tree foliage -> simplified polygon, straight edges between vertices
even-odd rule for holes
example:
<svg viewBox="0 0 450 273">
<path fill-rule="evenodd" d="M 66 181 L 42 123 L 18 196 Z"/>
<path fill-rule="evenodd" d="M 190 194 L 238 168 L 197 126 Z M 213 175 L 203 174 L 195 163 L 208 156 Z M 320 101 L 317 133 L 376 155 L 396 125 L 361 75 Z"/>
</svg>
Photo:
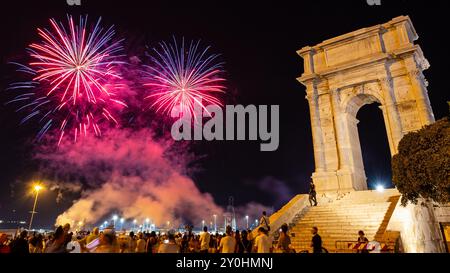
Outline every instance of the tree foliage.
<svg viewBox="0 0 450 273">
<path fill-rule="evenodd" d="M 399 153 L 392 158 L 392 166 L 393 182 L 402 195 L 401 205 L 406 205 L 409 201 L 417 205 L 418 198 L 423 198 L 440 203 L 446 203 L 450 202 L 450 125 L 449 118 L 444 118 L 416 132 L 407 133 L 399 143 Z"/>
</svg>

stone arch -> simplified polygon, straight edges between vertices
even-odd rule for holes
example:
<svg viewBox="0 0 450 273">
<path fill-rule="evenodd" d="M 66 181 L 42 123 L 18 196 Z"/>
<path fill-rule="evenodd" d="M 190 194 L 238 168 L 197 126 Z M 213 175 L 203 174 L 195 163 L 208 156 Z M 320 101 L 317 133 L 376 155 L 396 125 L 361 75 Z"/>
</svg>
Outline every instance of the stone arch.
<svg viewBox="0 0 450 273">
<path fill-rule="evenodd" d="M 313 47 L 305 47 L 297 52 L 304 60 L 304 73 L 298 80 L 305 86 L 309 103 L 316 169 L 312 176 L 318 191 L 333 191 L 366 190 L 367 186 L 358 134 L 356 114 L 360 108 L 366 104 L 376 102 L 380 103 L 386 129 L 391 155 L 396 155 L 398 144 L 404 134 L 421 128 L 435 121 L 426 90 L 427 83 L 421 71 L 430 67 L 419 46 L 413 43 L 418 37 L 408 16 L 400 16 L 384 24 L 362 29 L 327 40 Z"/>
</svg>

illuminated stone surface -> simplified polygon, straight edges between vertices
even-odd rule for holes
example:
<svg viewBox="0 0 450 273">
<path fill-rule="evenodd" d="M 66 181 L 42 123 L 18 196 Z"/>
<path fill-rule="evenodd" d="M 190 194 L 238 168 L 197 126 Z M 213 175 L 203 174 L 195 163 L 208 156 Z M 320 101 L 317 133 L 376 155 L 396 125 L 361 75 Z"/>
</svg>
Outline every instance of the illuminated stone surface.
<svg viewBox="0 0 450 273">
<path fill-rule="evenodd" d="M 292 245 L 297 251 L 310 250 L 311 228 L 317 226 L 324 243 L 324 247 L 331 251 L 350 252 L 345 246 L 348 241 L 356 241 L 359 230 L 363 230 L 369 240 L 376 240 L 394 247 L 396 243 L 402 252 L 445 252 L 445 247 L 439 223 L 450 223 L 450 206 L 432 204 L 400 206 L 400 193 L 395 189 L 390 189 L 383 192 L 368 191 L 358 135 L 356 114 L 362 106 L 375 102 L 381 103 L 391 155 L 396 155 L 399 141 L 406 134 L 435 121 L 426 89 L 427 83 L 422 73 L 429 65 L 419 46 L 413 43 L 419 38 L 408 16 L 400 16 L 384 24 L 362 29 L 327 40 L 313 47 L 305 47 L 297 52 L 304 60 L 304 73 L 298 80 L 305 85 L 310 108 L 315 164 L 315 171 L 312 176 L 317 188 L 319 207 L 309 207 L 307 195 L 298 195 L 281 209 L 270 217 L 272 236 L 283 223 L 289 223 L 293 234 Z"/>
<path fill-rule="evenodd" d="M 399 141 L 407 133 L 419 129 L 435 121 L 426 89 L 427 83 L 422 73 L 429 65 L 419 46 L 414 44 L 418 36 L 408 16 L 400 16 L 386 23 L 362 29 L 327 40 L 315 46 L 303 48 L 297 52 L 304 60 L 304 73 L 298 80 L 306 86 L 307 98 L 309 102 L 315 161 L 315 171 L 312 176 L 318 192 L 330 191 L 345 192 L 349 190 L 366 190 L 367 186 L 358 133 L 356 115 L 359 109 L 366 104 L 378 102 L 383 113 L 391 155 L 396 155 Z"/>
</svg>

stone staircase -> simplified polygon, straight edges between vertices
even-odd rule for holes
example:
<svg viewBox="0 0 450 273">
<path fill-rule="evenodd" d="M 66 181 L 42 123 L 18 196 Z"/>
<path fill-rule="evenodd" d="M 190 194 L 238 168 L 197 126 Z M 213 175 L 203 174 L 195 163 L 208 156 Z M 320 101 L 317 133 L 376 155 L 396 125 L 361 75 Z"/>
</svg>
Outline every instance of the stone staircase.
<svg viewBox="0 0 450 273">
<path fill-rule="evenodd" d="M 314 226 L 318 227 L 323 242 L 323 246 L 330 252 L 342 252 L 343 248 L 338 245 L 347 245 L 347 241 L 354 241 L 358 239 L 358 230 L 363 230 L 369 240 L 376 240 L 382 243 L 389 220 L 394 210 L 400 196 L 399 192 L 394 189 L 388 189 L 383 192 L 371 191 L 359 191 L 351 192 L 337 196 L 318 196 L 318 201 L 319 205 L 315 207 L 306 207 L 295 216 L 290 224 L 290 230 L 292 245 L 297 252 L 305 250 L 311 251 L 310 244 L 312 235 L 310 229 Z"/>
</svg>

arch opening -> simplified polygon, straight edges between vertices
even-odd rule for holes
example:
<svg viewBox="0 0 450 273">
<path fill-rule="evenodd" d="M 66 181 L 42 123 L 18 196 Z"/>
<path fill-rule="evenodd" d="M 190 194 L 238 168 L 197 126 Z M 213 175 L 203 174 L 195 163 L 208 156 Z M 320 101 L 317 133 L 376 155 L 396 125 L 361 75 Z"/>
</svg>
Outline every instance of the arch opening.
<svg viewBox="0 0 450 273">
<path fill-rule="evenodd" d="M 386 125 L 383 117 L 383 113 L 380 108 L 381 104 L 375 101 L 369 104 L 362 105 L 356 114 L 356 119 L 359 121 L 357 126 L 363 165 L 367 183 L 368 189 L 375 189 L 380 185 L 385 188 L 389 188 L 393 187 L 392 183 L 391 160 L 391 156 L 389 144 L 386 131 Z"/>
</svg>

